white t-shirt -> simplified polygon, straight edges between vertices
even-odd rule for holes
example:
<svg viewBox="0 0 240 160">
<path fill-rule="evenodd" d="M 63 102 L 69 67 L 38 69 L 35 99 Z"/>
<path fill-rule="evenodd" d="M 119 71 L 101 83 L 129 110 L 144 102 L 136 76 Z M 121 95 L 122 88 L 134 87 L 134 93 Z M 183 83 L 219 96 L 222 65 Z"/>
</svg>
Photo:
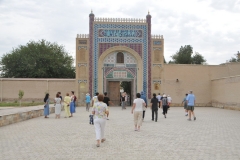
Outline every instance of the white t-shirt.
<svg viewBox="0 0 240 160">
<path fill-rule="evenodd" d="M 56 104 L 61 104 L 61 98 L 57 98 L 57 97 L 53 100 L 55 100 Z"/>
<path fill-rule="evenodd" d="M 167 97 L 168 102 L 171 103 L 172 99 L 171 97 Z"/>
<path fill-rule="evenodd" d="M 157 95 L 156 97 L 160 103 L 161 100 L 161 95 Z"/>
<path fill-rule="evenodd" d="M 143 103 L 145 103 L 143 99 L 139 98 L 136 99 L 132 102 L 136 104 L 135 107 L 134 111 L 143 111 Z"/>
<path fill-rule="evenodd" d="M 94 101 L 94 104 L 98 102 L 98 98 L 99 97 L 95 96 L 91 99 Z"/>
</svg>

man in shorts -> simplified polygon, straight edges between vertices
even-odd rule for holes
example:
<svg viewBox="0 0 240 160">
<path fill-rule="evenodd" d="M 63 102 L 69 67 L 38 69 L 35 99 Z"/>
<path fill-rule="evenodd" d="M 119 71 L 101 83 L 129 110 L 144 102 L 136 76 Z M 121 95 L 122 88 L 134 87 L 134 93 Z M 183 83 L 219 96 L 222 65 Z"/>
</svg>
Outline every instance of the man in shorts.
<svg viewBox="0 0 240 160">
<path fill-rule="evenodd" d="M 187 103 L 187 107 L 189 118 L 188 120 L 191 121 L 191 113 L 193 116 L 195 121 L 196 119 L 194 112 L 195 98 L 194 93 L 193 95 L 193 91 L 189 91 L 189 93 L 186 99 Z"/>
</svg>

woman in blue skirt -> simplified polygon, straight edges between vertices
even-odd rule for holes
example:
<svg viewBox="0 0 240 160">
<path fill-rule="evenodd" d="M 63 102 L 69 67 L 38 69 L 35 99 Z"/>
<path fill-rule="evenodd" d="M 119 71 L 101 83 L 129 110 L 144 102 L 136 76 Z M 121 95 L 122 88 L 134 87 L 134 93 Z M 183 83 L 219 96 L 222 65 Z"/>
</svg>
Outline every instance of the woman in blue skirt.
<svg viewBox="0 0 240 160">
<path fill-rule="evenodd" d="M 73 113 L 75 113 L 75 109 L 74 100 L 74 91 L 71 91 L 71 96 L 70 109 L 71 116 L 69 117 L 73 117 Z"/>
<path fill-rule="evenodd" d="M 45 96 L 44 101 L 45 102 L 44 109 L 44 114 L 45 118 L 50 118 L 48 117 L 49 113 L 49 95 L 48 92 Z"/>
</svg>

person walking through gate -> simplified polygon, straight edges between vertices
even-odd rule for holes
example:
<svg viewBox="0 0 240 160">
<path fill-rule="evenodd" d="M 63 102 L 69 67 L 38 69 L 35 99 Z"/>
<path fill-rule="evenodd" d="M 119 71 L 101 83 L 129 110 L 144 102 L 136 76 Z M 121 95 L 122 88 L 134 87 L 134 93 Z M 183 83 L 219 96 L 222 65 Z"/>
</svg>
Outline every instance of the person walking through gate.
<svg viewBox="0 0 240 160">
<path fill-rule="evenodd" d="M 85 98 L 86 100 L 86 111 L 90 112 L 89 111 L 89 110 L 91 98 L 89 93 L 87 93 Z"/>
<path fill-rule="evenodd" d="M 106 114 L 108 114 L 108 108 L 106 104 L 104 103 L 103 102 L 104 96 L 101 94 L 99 94 L 98 97 L 98 102 L 96 103 L 94 103 L 94 105 L 92 109 L 92 113 L 94 116 L 94 124 L 96 135 L 97 144 L 95 145 L 98 147 L 100 147 L 100 142 L 102 142 L 102 143 L 106 140 L 104 136 L 104 133 L 106 121 Z"/>
<path fill-rule="evenodd" d="M 143 90 L 141 93 L 141 97 L 144 101 L 146 104 L 144 107 L 143 105 L 143 112 L 142 121 L 144 121 L 145 113 L 145 112 L 147 108 L 147 101 L 146 96 L 145 97 Z"/>
<path fill-rule="evenodd" d="M 133 114 L 134 112 L 134 119 L 135 131 L 140 131 L 140 126 L 142 125 L 142 121 L 143 107 L 147 105 L 146 104 L 143 99 L 140 98 L 141 94 L 140 96 L 140 93 L 138 93 L 136 94 L 137 98 L 133 101 L 133 104 L 131 112 Z"/>
<path fill-rule="evenodd" d="M 93 104 L 98 102 L 98 97 L 99 93 L 97 92 L 96 92 L 94 97 L 92 99 L 92 107 L 95 105 Z"/>
<path fill-rule="evenodd" d="M 163 114 L 166 119 L 166 116 L 168 108 L 168 100 L 166 95 L 164 93 L 162 100 L 161 101 L 163 110 Z"/>
<path fill-rule="evenodd" d="M 111 103 L 113 106 L 113 104 L 110 100 L 110 99 L 107 95 L 107 91 L 106 93 L 105 91 L 104 96 L 103 102 L 107 104 L 108 108 L 108 109 L 109 110 L 109 104 Z M 107 120 L 110 120 L 108 119 L 109 113 L 109 111 L 108 112 L 107 116 Z"/>
<path fill-rule="evenodd" d="M 159 102 L 157 97 L 156 99 L 156 95 L 154 92 L 153 97 L 151 100 L 151 104 L 152 116 L 152 121 L 154 121 L 154 113 L 155 115 L 155 121 L 156 123 L 158 118 L 158 114 Z"/>
<path fill-rule="evenodd" d="M 191 113 L 193 116 L 195 121 L 196 119 L 194 112 L 195 98 L 194 93 L 193 95 L 193 91 L 189 91 L 189 93 L 186 99 L 187 101 L 187 107 L 189 118 L 188 120 L 191 121 Z"/>
<path fill-rule="evenodd" d="M 159 106 L 160 106 L 160 102 L 162 97 L 160 93 L 157 93 L 159 94 L 155 97 L 157 98 L 159 102 Z"/>
<path fill-rule="evenodd" d="M 126 104 L 125 101 L 126 95 L 125 97 L 125 93 L 126 92 L 122 93 L 121 98 L 121 102 L 122 110 L 125 109 L 126 109 L 125 104 Z"/>
<path fill-rule="evenodd" d="M 169 109 L 172 102 L 172 97 L 171 99 L 170 95 L 167 96 L 168 104 L 168 109 Z"/>
</svg>

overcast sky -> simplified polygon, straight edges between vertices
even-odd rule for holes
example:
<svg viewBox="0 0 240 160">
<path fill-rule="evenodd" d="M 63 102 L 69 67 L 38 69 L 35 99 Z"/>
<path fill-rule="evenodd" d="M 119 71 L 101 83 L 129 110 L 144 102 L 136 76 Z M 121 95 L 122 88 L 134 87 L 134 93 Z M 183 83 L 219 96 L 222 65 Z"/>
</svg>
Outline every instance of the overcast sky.
<svg viewBox="0 0 240 160">
<path fill-rule="evenodd" d="M 114 0 L 70 0 L 66 1 L 56 0 L 0 0 L 0 56 L 9 52 L 20 45 L 24 45 L 31 40 L 37 41 L 42 39 L 64 45 L 67 51 L 75 58 L 75 39 L 77 34 L 88 34 L 89 18 L 89 14 L 92 8 L 95 17 L 124 18 L 146 18 L 149 9 L 152 19 L 152 34 L 159 34 L 164 36 L 165 42 L 165 49 L 164 53 L 167 61 L 171 60 L 171 56 L 183 45 L 192 45 L 194 52 L 198 52 L 206 58 L 208 64 L 217 64 L 224 63 L 240 50 L 240 0 L 149 0 L 122 0 L 118 1 Z"/>
</svg>

